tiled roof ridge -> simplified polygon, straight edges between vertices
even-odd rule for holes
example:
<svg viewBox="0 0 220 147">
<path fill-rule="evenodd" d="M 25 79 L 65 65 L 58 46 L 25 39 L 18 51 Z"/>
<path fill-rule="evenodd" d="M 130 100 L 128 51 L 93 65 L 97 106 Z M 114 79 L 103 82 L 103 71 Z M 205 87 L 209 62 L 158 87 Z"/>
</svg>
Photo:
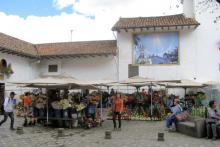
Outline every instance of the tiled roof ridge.
<svg viewBox="0 0 220 147">
<path fill-rule="evenodd" d="M 116 40 L 94 40 L 90 41 L 84 41 L 68 42 L 64 42 L 48 43 L 38 44 L 36 45 L 38 49 L 40 57 L 41 56 L 64 55 L 73 54 L 71 55 L 82 54 L 104 54 L 115 53 L 117 46 Z"/>
<path fill-rule="evenodd" d="M 181 16 L 185 17 L 184 13 L 179 13 L 181 14 L 166 15 L 154 16 L 147 16 L 141 17 L 143 16 L 135 17 L 120 17 L 120 19 L 130 19 L 143 18 L 157 18 L 168 17 Z M 187 17 L 186 16 L 186 18 L 187 18 Z"/>
<path fill-rule="evenodd" d="M 54 44 L 52 45 L 59 44 L 71 43 L 75 44 L 73 43 L 88 43 L 95 42 L 93 43 L 98 42 L 103 42 L 101 41 L 105 42 L 112 41 L 117 41 L 115 40 L 93 40 L 89 41 L 76 41 L 62 42 L 57 42 L 49 43 L 45 43 L 33 44 L 37 46 L 42 45 L 47 45 Z"/>
<path fill-rule="evenodd" d="M 34 44 L 29 42 L 15 37 L 1 32 L 0 33 L 1 34 L 8 37 L 12 39 L 14 39 L 18 41 L 20 41 L 27 44 L 34 45 Z"/>
<path fill-rule="evenodd" d="M 0 48 L 4 50 L 5 49 L 11 51 L 9 52 L 14 52 L 24 55 L 28 57 L 35 57 L 37 55 L 37 51 L 35 47 L 34 48 L 34 44 L 23 40 L 7 34 L 0 32 Z"/>
<path fill-rule="evenodd" d="M 116 44 L 116 40 L 99 40 L 83 41 L 65 42 L 44 43 L 36 44 L 25 41 L 17 38 L 0 32 L 0 41 L 2 38 L 2 43 L 0 46 L 0 48 L 5 49 L 10 51 L 8 52 L 14 51 L 12 52 L 16 52 L 19 54 L 25 55 L 29 57 L 40 58 L 41 58 L 42 54 L 42 47 L 51 46 L 52 48 L 56 48 L 57 44 L 59 46 L 75 46 L 73 45 L 79 46 L 83 46 L 83 45 L 87 46 L 91 44 L 91 45 L 95 45 L 97 44 L 103 46 L 105 46 L 105 43 L 108 47 L 110 43 L 111 44 Z M 10 44 L 14 44 L 15 45 L 10 45 Z M 43 48 L 46 49 L 48 48 Z M 105 50 L 104 48 L 103 51 Z M 8 46 L 7 44 L 8 42 Z M 60 54 L 59 52 L 58 54 Z M 5 41 L 6 40 L 8 41 Z"/>
<path fill-rule="evenodd" d="M 181 14 L 169 15 L 159 16 L 141 17 L 136 17 L 124 18 L 120 17 L 118 21 L 116 22 L 112 28 L 112 31 L 118 31 L 121 29 L 130 29 L 139 28 L 156 27 L 161 27 L 178 26 L 186 26 L 193 25 L 197 26 L 201 24 L 195 20 L 197 19 L 193 18 L 187 17 L 182 13 Z"/>
</svg>

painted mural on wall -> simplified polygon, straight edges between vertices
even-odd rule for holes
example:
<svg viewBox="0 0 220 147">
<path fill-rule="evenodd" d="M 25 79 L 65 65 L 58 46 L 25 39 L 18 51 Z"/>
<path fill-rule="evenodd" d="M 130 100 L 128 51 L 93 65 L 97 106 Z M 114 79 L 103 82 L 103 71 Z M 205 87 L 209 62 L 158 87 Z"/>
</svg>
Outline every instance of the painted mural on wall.
<svg viewBox="0 0 220 147">
<path fill-rule="evenodd" d="M 151 65 L 166 64 L 178 64 L 178 53 L 179 43 L 178 32 L 168 32 L 164 33 L 158 33 L 142 34 L 138 34 L 134 35 L 134 39 L 133 56 L 133 64 Z"/>
</svg>

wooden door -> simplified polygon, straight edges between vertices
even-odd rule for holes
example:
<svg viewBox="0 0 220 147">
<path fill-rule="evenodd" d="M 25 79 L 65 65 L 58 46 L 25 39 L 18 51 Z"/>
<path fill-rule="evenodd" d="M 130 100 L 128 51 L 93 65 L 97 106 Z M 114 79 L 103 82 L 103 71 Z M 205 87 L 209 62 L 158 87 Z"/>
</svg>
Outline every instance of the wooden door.
<svg viewBox="0 0 220 147">
<path fill-rule="evenodd" d="M 0 83 L 0 114 L 3 114 L 3 107 L 4 99 L 5 85 L 4 83 Z"/>
</svg>

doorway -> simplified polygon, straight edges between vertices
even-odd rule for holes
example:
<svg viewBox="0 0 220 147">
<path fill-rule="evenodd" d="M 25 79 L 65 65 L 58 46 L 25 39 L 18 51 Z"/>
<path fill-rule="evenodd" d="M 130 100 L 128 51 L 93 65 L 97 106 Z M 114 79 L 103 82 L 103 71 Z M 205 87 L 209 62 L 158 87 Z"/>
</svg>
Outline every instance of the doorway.
<svg viewBox="0 0 220 147">
<path fill-rule="evenodd" d="M 4 111 L 3 108 L 4 98 L 5 88 L 5 84 L 4 83 L 0 83 L 0 114 L 2 115 Z"/>
</svg>

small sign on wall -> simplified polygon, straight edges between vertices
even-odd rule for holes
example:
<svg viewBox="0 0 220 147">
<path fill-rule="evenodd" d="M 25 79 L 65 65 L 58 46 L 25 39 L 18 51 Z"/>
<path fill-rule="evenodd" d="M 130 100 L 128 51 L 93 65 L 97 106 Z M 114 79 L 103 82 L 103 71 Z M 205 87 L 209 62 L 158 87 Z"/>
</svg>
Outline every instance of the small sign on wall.
<svg viewBox="0 0 220 147">
<path fill-rule="evenodd" d="M 139 76 L 139 66 L 134 66 L 131 64 L 129 64 L 128 67 L 128 76 L 129 78 L 135 76 Z"/>
<path fill-rule="evenodd" d="M 0 80 L 4 80 L 4 75 L 2 74 L 0 74 Z"/>
</svg>

